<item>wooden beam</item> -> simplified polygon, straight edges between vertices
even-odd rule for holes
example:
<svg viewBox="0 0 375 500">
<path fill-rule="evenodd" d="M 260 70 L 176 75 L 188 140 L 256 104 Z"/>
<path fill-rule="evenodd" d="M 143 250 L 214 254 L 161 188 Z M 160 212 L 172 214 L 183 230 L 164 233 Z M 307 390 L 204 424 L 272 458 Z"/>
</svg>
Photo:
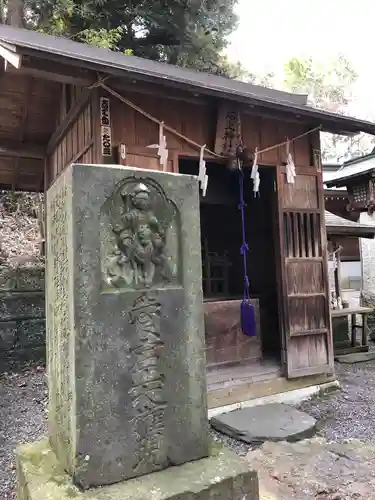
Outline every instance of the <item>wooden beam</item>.
<svg viewBox="0 0 375 500">
<path fill-rule="evenodd" d="M 334 271 L 334 277 L 335 289 L 336 299 L 341 298 L 342 301 L 341 290 L 341 258 L 340 254 L 341 250 L 341 246 L 338 244 L 336 240 L 333 240 L 334 259 L 333 261 L 334 263 L 336 260 L 336 265 Z"/>
<path fill-rule="evenodd" d="M 16 74 L 53 81 L 60 83 L 69 84 L 79 86 L 86 87 L 95 82 L 96 76 L 94 72 L 89 71 L 45 60 L 27 57 L 29 58 L 25 58 L 21 67 L 17 69 L 8 65 L 5 69 L 6 72 Z"/>
<path fill-rule="evenodd" d="M 0 56 L 4 59 L 5 63 L 5 71 L 6 71 L 9 65 L 10 65 L 17 69 L 20 69 L 22 65 L 22 55 L 16 52 L 16 48 L 12 46 L 8 46 L 4 44 L 0 43 Z"/>
<path fill-rule="evenodd" d="M 47 155 L 51 154 L 55 148 L 64 136 L 69 128 L 72 126 L 78 116 L 81 112 L 84 107 L 89 101 L 91 95 L 92 89 L 85 89 L 82 93 L 80 97 L 71 109 L 66 115 L 51 137 L 48 143 L 46 151 Z"/>
<path fill-rule="evenodd" d="M 125 77 L 121 79 L 117 77 L 111 77 L 109 85 L 112 88 L 121 92 L 122 91 L 145 95 L 150 95 L 154 97 L 159 97 L 163 99 L 184 102 L 199 105 L 210 106 L 210 101 L 201 97 L 196 97 L 190 92 L 184 92 L 180 95 L 164 89 L 163 87 L 154 85 L 154 86 L 149 85 L 134 79 L 131 80 Z"/>
<path fill-rule="evenodd" d="M 31 100 L 34 82 L 33 78 L 31 78 L 26 81 L 25 98 L 23 105 L 21 122 L 20 129 L 19 138 L 20 144 L 24 142 L 27 130 L 27 123 L 29 107 Z M 14 190 L 16 189 L 18 178 L 20 163 L 20 157 L 15 159 L 15 163 L 14 167 L 12 189 Z"/>
<path fill-rule="evenodd" d="M 0 139 L 0 156 L 4 157 L 15 157 L 35 159 L 41 160 L 44 159 L 46 152 L 46 148 L 43 146 L 27 143 L 23 143 L 11 140 L 4 139 Z"/>
</svg>

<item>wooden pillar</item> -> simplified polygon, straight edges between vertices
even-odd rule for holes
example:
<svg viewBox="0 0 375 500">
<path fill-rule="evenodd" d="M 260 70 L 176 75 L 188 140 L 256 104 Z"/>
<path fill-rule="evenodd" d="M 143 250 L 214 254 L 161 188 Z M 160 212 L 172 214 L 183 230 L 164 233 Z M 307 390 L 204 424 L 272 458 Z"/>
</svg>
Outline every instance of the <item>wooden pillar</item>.
<svg viewBox="0 0 375 500">
<path fill-rule="evenodd" d="M 341 297 L 341 260 L 340 256 L 341 252 L 341 248 L 334 239 L 333 241 L 333 245 L 334 257 L 336 260 L 336 264 L 334 272 L 335 291 L 336 297 L 336 298 Z"/>
</svg>

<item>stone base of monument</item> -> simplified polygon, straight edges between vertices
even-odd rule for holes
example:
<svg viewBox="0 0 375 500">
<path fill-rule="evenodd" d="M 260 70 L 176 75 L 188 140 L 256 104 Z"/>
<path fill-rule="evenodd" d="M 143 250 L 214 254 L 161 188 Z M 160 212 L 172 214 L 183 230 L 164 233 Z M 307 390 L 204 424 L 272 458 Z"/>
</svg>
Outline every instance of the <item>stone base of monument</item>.
<svg viewBox="0 0 375 500">
<path fill-rule="evenodd" d="M 18 500 L 165 500 L 208 500 L 212 498 L 220 500 L 259 500 L 259 489 L 257 472 L 249 469 L 249 462 L 224 448 L 215 447 L 212 451 L 210 457 L 187 463 L 133 479 L 107 486 L 81 491 L 74 485 L 70 476 L 64 471 L 50 447 L 47 438 L 37 442 L 21 446 L 16 450 L 16 457 L 18 481 Z"/>
</svg>

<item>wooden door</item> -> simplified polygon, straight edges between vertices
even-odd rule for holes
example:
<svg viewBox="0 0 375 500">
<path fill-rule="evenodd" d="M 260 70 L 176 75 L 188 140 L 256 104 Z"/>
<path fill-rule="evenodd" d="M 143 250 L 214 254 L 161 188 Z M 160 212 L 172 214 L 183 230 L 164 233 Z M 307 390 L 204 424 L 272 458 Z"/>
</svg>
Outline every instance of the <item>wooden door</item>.
<svg viewBox="0 0 375 500">
<path fill-rule="evenodd" d="M 327 261 L 327 248 L 324 212 L 324 196 L 321 171 L 313 167 L 296 167 L 295 184 L 287 184 L 284 166 L 278 169 L 277 181 L 278 193 L 281 272 L 281 317 L 283 325 L 284 357 L 287 378 L 326 373 L 333 373 L 333 352 L 329 300 L 329 291 Z"/>
<path fill-rule="evenodd" d="M 145 169 L 156 170 L 162 170 L 159 157 L 157 154 L 157 148 L 126 147 L 125 149 L 119 146 L 118 153 L 118 162 L 123 165 Z M 177 157 L 174 151 L 169 151 L 168 154 L 167 171 L 172 172 L 178 171 L 178 168 L 176 171 L 176 161 Z"/>
</svg>

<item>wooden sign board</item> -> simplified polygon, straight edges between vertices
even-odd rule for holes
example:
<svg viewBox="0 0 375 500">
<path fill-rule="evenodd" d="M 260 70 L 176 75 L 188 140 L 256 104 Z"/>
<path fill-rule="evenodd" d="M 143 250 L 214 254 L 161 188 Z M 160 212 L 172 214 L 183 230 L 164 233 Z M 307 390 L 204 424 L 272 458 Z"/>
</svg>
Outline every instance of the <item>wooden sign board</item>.
<svg viewBox="0 0 375 500">
<path fill-rule="evenodd" d="M 112 141 L 111 130 L 110 103 L 110 99 L 105 97 L 100 97 L 100 114 L 101 136 L 101 152 L 102 156 L 112 156 Z"/>
</svg>

